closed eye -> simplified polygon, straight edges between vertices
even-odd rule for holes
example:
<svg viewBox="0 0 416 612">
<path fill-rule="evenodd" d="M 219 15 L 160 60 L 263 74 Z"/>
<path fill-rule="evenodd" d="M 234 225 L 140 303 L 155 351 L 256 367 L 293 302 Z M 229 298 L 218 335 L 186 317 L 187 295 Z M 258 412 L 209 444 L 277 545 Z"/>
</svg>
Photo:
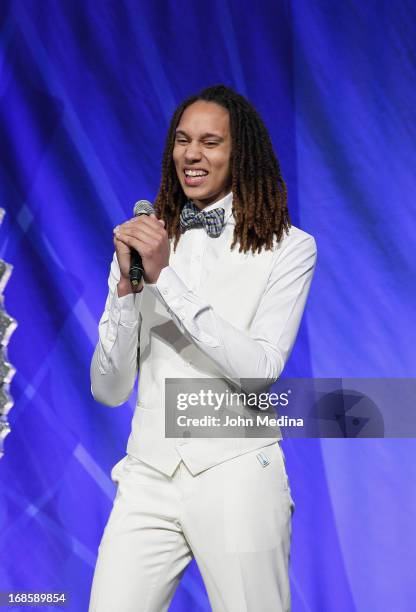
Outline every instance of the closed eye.
<svg viewBox="0 0 416 612">
<path fill-rule="evenodd" d="M 185 144 L 189 142 L 188 139 L 187 139 L 183 137 L 177 137 L 176 140 L 177 143 L 181 144 Z M 215 146 L 219 144 L 219 142 L 217 141 L 206 141 L 202 144 L 209 146 Z"/>
</svg>

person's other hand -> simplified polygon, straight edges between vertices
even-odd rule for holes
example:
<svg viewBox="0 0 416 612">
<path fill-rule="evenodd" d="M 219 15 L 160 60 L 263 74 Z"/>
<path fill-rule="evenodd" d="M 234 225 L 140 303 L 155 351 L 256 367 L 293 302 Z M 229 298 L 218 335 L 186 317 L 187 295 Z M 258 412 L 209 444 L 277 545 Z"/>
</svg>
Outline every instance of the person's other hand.
<svg viewBox="0 0 416 612">
<path fill-rule="evenodd" d="M 161 270 L 169 264 L 170 246 L 166 230 L 164 228 L 164 221 L 157 218 L 155 214 L 149 215 L 139 215 L 118 226 L 114 230 L 114 242 L 121 275 L 125 280 L 129 280 L 129 274 L 131 262 L 131 248 L 137 250 L 141 256 L 144 270 L 144 281 L 151 284 L 156 283 Z"/>
</svg>

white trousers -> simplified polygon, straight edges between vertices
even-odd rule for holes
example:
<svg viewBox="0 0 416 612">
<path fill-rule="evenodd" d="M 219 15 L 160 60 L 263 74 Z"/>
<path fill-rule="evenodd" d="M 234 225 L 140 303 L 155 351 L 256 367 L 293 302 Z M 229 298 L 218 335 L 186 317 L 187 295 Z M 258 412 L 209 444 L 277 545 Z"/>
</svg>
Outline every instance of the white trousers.
<svg viewBox="0 0 416 612">
<path fill-rule="evenodd" d="M 289 565 L 292 515 L 294 510 L 281 447 L 277 443 L 248 452 L 193 476 L 182 461 L 171 478 L 128 454 L 114 466 L 111 475 L 118 487 L 112 510 L 101 541 L 92 586 L 89 612 L 162 612 L 167 611 L 181 577 L 192 558 L 196 560 L 214 612 L 285 612 L 290 610 Z M 263 463 L 258 455 L 263 453 Z"/>
</svg>

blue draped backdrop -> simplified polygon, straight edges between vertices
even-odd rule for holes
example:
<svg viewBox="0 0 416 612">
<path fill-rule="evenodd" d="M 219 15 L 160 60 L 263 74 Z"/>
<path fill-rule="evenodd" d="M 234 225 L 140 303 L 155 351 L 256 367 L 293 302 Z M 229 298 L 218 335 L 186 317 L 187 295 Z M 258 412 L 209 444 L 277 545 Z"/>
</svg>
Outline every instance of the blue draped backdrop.
<svg viewBox="0 0 416 612">
<path fill-rule="evenodd" d="M 97 324 L 105 303 L 109 266 L 113 252 L 112 227 L 131 216 L 134 201 L 155 198 L 160 178 L 161 155 L 169 119 L 176 105 L 186 96 L 206 86 L 223 82 L 252 100 L 269 129 L 287 182 L 292 221 L 317 238 L 318 264 L 300 336 L 285 373 L 292 376 L 349 377 L 402 377 L 414 375 L 415 329 L 414 221 L 416 104 L 415 65 L 416 4 L 410 0 L 286 1 L 212 0 L 208 2 L 137 0 L 3 0 L 0 4 L 0 204 L 8 211 L 0 231 L 0 256 L 15 267 L 6 290 L 6 309 L 20 323 L 9 344 L 9 358 L 18 370 L 10 387 L 16 404 L 9 414 L 12 430 L 5 443 L 5 456 L 0 462 L 0 590 L 69 591 L 72 611 L 86 611 L 97 548 L 116 491 L 108 473 L 124 452 L 135 400 L 115 410 L 95 403 L 90 393 L 89 364 L 97 339 Z M 416 447 L 413 439 L 289 439 L 283 445 L 296 509 L 293 524 L 291 579 L 294 612 L 407 612 L 415 608 L 416 526 Z M 210 609 L 197 566 L 192 562 L 176 594 L 170 610 L 199 612 Z"/>
</svg>

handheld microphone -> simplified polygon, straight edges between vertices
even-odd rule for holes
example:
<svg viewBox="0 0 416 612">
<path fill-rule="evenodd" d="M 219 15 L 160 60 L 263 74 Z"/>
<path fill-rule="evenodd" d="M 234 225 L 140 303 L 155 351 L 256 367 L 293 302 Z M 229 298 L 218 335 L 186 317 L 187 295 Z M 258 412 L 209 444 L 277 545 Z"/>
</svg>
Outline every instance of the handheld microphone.
<svg viewBox="0 0 416 612">
<path fill-rule="evenodd" d="M 137 250 L 132 248 L 131 251 L 131 263 L 129 273 L 130 281 L 133 287 L 138 287 L 141 281 L 144 271 L 143 266 L 142 259 L 140 255 Z M 146 200 L 139 200 L 134 206 L 133 212 L 135 216 L 139 216 L 143 214 L 150 215 L 154 213 L 154 210 L 150 202 Z"/>
</svg>

